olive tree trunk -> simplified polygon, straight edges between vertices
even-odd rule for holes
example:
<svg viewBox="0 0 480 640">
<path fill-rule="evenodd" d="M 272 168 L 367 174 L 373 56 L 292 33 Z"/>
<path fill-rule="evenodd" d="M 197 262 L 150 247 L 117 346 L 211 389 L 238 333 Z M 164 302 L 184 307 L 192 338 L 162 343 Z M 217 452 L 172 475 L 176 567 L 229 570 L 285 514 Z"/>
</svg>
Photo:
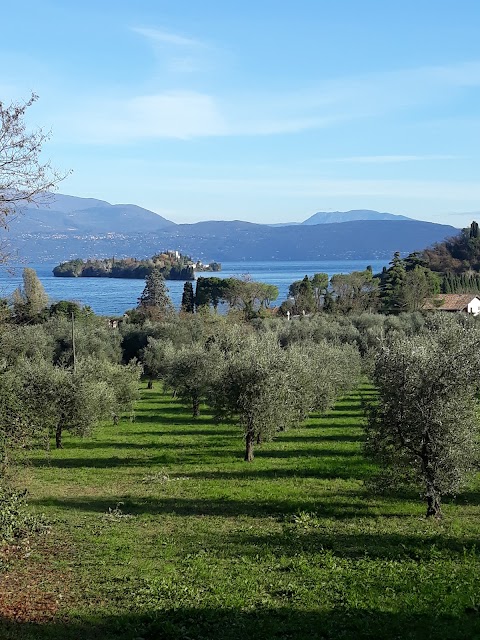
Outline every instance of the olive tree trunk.
<svg viewBox="0 0 480 640">
<path fill-rule="evenodd" d="M 198 417 L 200 412 L 199 409 L 200 405 L 200 401 L 198 397 L 193 395 L 192 400 L 192 417 L 194 418 Z"/>
<path fill-rule="evenodd" d="M 426 496 L 427 504 L 427 508 L 426 517 L 442 518 L 441 503 L 441 496 L 434 488 L 430 488 Z"/>
<path fill-rule="evenodd" d="M 62 427 L 61 423 L 57 424 L 55 435 L 56 445 L 57 450 L 58 449 L 62 449 L 63 448 L 62 439 Z"/>
<path fill-rule="evenodd" d="M 248 462 L 253 461 L 254 457 L 254 433 L 253 429 L 249 428 L 246 433 L 246 445 L 245 456 L 244 460 Z"/>
</svg>

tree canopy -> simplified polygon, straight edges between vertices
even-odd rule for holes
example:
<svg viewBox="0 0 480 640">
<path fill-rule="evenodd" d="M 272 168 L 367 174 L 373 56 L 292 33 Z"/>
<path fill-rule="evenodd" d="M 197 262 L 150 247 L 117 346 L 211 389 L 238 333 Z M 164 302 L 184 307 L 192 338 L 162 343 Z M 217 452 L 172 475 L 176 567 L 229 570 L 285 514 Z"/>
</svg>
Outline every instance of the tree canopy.
<svg viewBox="0 0 480 640">
<path fill-rule="evenodd" d="M 370 407 L 367 435 L 366 451 L 381 463 L 385 471 L 383 478 L 394 485 L 405 483 L 421 486 L 427 503 L 427 516 L 441 516 L 441 499 L 444 494 L 454 493 L 464 486 L 478 459 L 479 427 L 477 415 L 479 407 L 478 394 L 480 383 L 480 333 L 477 327 L 450 317 L 437 317 L 433 327 L 426 334 L 409 337 L 394 335 L 385 343 L 378 355 L 374 372 L 374 379 L 379 395 L 378 403 Z"/>
</svg>

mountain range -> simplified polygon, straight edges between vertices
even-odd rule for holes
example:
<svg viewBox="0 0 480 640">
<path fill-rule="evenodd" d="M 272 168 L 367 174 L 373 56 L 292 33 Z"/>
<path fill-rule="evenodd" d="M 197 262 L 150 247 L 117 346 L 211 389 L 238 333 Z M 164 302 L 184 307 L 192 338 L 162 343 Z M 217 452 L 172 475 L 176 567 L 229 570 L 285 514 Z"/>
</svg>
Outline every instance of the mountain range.
<svg viewBox="0 0 480 640">
<path fill-rule="evenodd" d="M 301 223 L 270 225 L 236 221 L 208 221 L 191 224 L 177 224 L 147 209 L 131 204 L 111 204 L 101 200 L 56 194 L 51 197 L 47 206 L 27 207 L 11 222 L 8 236 L 11 246 L 29 261 L 60 261 L 78 257 L 147 257 L 166 249 L 176 249 L 197 259 L 225 261 L 376 259 L 390 258 L 395 250 L 404 253 L 420 249 L 457 233 L 454 227 L 415 220 L 402 216 L 369 210 L 354 210 L 346 212 L 318 212 Z"/>
</svg>

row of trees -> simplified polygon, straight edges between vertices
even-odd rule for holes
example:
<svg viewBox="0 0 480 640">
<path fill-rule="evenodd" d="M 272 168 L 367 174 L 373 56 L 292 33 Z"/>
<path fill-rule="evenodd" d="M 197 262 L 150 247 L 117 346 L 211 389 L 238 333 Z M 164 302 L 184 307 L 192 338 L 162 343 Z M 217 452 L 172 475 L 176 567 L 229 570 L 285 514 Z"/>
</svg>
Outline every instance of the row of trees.
<svg viewBox="0 0 480 640">
<path fill-rule="evenodd" d="M 102 320 L 93 316 L 88 316 L 77 321 L 73 333 L 71 320 L 60 316 L 50 318 L 42 324 L 14 325 L 4 325 L 0 333 L 0 403 L 1 409 L 0 428 L 3 444 L 2 459 L 9 461 L 10 444 L 15 445 L 17 438 L 34 438 L 36 443 L 42 442 L 48 446 L 50 436 L 55 436 L 56 446 L 61 448 L 63 431 L 68 430 L 81 435 L 88 435 L 99 421 L 112 419 L 123 411 L 131 411 L 138 396 L 138 385 L 141 368 L 134 363 L 127 366 L 122 365 L 121 337 L 109 329 Z"/>
<path fill-rule="evenodd" d="M 254 444 L 273 438 L 277 432 L 300 425 L 312 411 L 324 411 L 330 407 L 338 395 L 355 385 L 360 374 L 360 359 L 358 350 L 350 345 L 312 344 L 299 343 L 282 346 L 275 331 L 269 331 L 260 333 L 245 325 L 231 325 L 221 322 L 200 333 L 194 340 L 187 338 L 187 342 L 150 338 L 141 355 L 146 370 L 152 378 L 160 378 L 167 388 L 172 389 L 180 400 L 191 407 L 193 419 L 198 416 L 201 403 L 206 401 L 217 418 L 227 417 L 235 419 L 245 434 L 245 460 L 253 461 Z"/>
<path fill-rule="evenodd" d="M 191 408 L 193 418 L 198 415 L 202 401 L 207 403 L 216 417 L 233 417 L 245 433 L 245 458 L 252 461 L 254 444 L 274 437 L 277 432 L 300 424 L 311 411 L 322 411 L 331 406 L 338 394 L 353 386 L 359 378 L 361 354 L 364 372 L 372 375 L 379 393 L 379 402 L 369 409 L 365 451 L 385 467 L 382 483 L 423 483 L 430 516 L 441 513 L 441 495 L 461 489 L 478 458 L 477 395 L 480 383 L 480 334 L 475 319 L 468 317 L 425 317 L 420 314 L 385 315 L 368 313 L 307 316 L 296 322 L 286 322 L 278 318 L 257 318 L 246 322 L 211 314 L 174 314 L 161 274 L 154 285 L 152 273 L 139 302 L 139 310 L 162 309 L 158 317 L 148 313 L 138 325 L 134 320 L 122 328 L 122 335 L 106 330 L 91 313 L 79 317 L 76 342 L 79 360 L 75 368 L 70 319 L 59 313 L 67 303 L 57 303 L 58 315 L 42 314 L 46 300 L 32 270 L 25 270 L 23 287 L 15 296 L 18 317 L 43 318 L 43 324 L 11 326 L 1 334 L 0 349 L 4 364 L 2 382 L 4 443 L 15 442 L 18 437 L 55 434 L 57 446 L 61 446 L 64 428 L 86 435 L 98 421 L 133 403 L 139 368 L 119 366 L 120 359 L 140 358 L 151 380 L 158 378 Z M 405 276 L 423 267 L 415 263 L 408 271 L 396 258 L 390 271 L 391 293 L 404 285 Z M 318 292 L 314 293 L 312 278 L 292 287 L 292 292 L 304 298 L 325 295 L 326 278 L 316 277 Z M 9 422 L 16 435 L 8 435 L 7 416 L 16 416 Z M 15 395 L 15 388 L 25 390 L 21 396 Z M 344 286 L 343 279 L 335 280 L 337 287 Z M 4 446 L 4 460 L 8 460 L 8 449 Z"/>
<path fill-rule="evenodd" d="M 243 279 L 210 277 L 206 278 L 201 277 L 196 280 L 196 289 L 194 293 L 192 282 L 185 282 L 182 298 L 181 311 L 185 313 L 205 312 L 212 309 L 216 312 L 220 304 L 226 304 L 230 310 L 239 310 L 243 317 L 248 320 L 257 316 L 271 304 L 278 296 L 278 288 L 273 285 L 253 281 L 247 278 Z M 139 318 L 161 319 L 173 315 L 174 309 L 162 274 L 159 269 L 154 269 L 147 276 L 145 280 L 145 287 L 138 301 L 137 313 L 132 316 Z"/>
<path fill-rule="evenodd" d="M 458 235 L 421 252 L 413 252 L 403 259 L 397 251 L 388 266 L 379 274 L 374 275 L 370 266 L 364 271 L 358 271 L 347 274 L 337 274 L 328 279 L 327 274 L 320 273 L 291 284 L 289 292 L 290 299 L 282 304 L 281 313 L 306 314 L 321 311 L 331 313 L 358 313 L 366 310 L 387 313 L 411 312 L 422 309 L 426 299 L 440 293 L 480 293 L 480 239 L 477 222 L 473 222 L 469 229 L 462 230 Z"/>
<path fill-rule="evenodd" d="M 388 313 L 410 312 L 420 310 L 424 305 L 426 298 L 442 290 L 442 278 L 425 266 L 417 253 L 402 259 L 399 253 L 395 253 L 389 267 L 385 267 L 381 274 L 373 274 L 372 268 L 368 267 L 363 271 L 356 271 L 346 274 L 335 274 L 329 279 L 327 274 L 321 273 L 290 284 L 289 299 L 281 305 L 280 310 L 283 315 L 290 313 L 296 315 L 319 312 L 348 314 L 366 311 Z"/>
<path fill-rule="evenodd" d="M 4 323 L 0 335 L 0 422 L 2 466 L 7 467 L 13 452 L 28 443 L 46 447 L 52 436 L 60 447 L 64 429 L 87 436 L 98 422 L 131 408 L 137 393 L 139 369 L 135 361 L 140 358 L 147 374 L 153 379 L 159 379 L 198 415 L 202 403 L 207 403 L 215 416 L 233 418 L 245 435 L 245 459 L 252 460 L 255 444 L 273 438 L 279 431 L 300 425 L 310 413 L 330 408 L 338 395 L 356 384 L 361 371 L 372 376 L 379 393 L 378 403 L 369 408 L 365 450 L 385 469 L 380 481 L 385 486 L 404 484 L 422 487 L 428 503 L 428 515 L 440 515 L 442 495 L 460 490 L 465 484 L 478 459 L 478 392 L 480 384 L 480 331 L 476 319 L 468 316 L 424 316 L 418 313 L 386 316 L 372 313 L 327 315 L 321 314 L 291 322 L 276 318 L 257 318 L 247 322 L 238 316 L 223 317 L 218 314 L 166 314 L 154 321 L 149 317 L 125 323 L 119 332 L 109 330 L 104 322 L 92 314 L 78 314 L 73 336 L 71 318 L 60 313 L 69 303 L 57 303 L 59 314 L 36 315 L 37 321 L 21 324 Z M 22 304 L 28 305 L 38 297 L 25 294 Z"/>
</svg>

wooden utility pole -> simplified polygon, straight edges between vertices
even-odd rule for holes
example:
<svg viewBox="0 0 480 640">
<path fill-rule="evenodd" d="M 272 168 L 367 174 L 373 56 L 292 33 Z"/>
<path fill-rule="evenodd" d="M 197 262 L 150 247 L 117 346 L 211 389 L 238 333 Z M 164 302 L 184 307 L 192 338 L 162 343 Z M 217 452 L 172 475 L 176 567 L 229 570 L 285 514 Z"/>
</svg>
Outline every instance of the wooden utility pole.
<svg viewBox="0 0 480 640">
<path fill-rule="evenodd" d="M 75 327 L 74 314 L 73 311 L 71 315 L 72 325 L 72 343 L 73 363 L 73 372 L 76 373 L 76 357 L 75 336 Z"/>
</svg>

